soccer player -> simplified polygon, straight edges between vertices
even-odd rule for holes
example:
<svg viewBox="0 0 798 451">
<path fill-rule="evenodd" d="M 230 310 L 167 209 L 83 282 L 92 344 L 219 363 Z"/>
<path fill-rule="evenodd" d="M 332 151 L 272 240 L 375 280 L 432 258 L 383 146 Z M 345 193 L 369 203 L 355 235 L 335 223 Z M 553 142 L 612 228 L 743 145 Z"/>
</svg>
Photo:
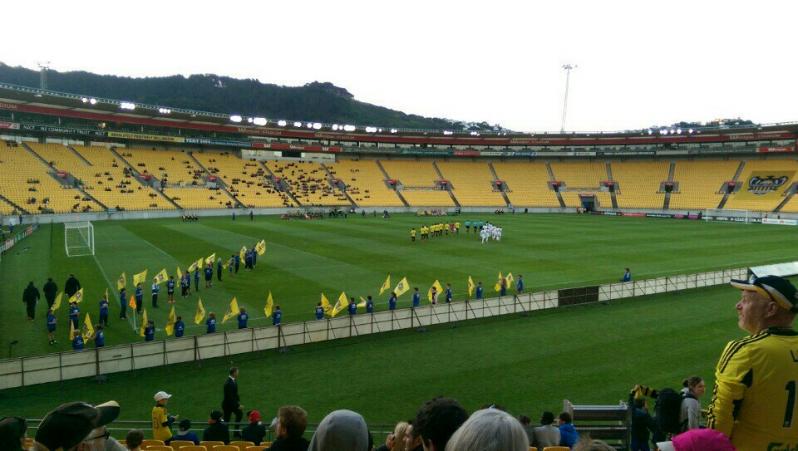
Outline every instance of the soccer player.
<svg viewBox="0 0 798 451">
<path fill-rule="evenodd" d="M 416 308 L 420 306 L 420 293 L 418 287 L 414 287 L 414 292 L 412 296 L 412 308 Z"/>
<path fill-rule="evenodd" d="M 459 235 L 459 232 L 461 225 L 459 221 L 454 223 L 454 232 Z"/>
<path fill-rule="evenodd" d="M 30 281 L 28 286 L 24 289 L 23 296 L 23 301 L 26 305 L 27 319 L 30 321 L 34 320 L 35 316 L 35 307 L 40 297 L 40 294 L 37 288 L 34 286 L 32 281 Z"/>
<path fill-rule="evenodd" d="M 105 295 L 99 302 L 99 324 L 107 326 L 108 325 L 109 307 L 109 301 Z"/>
<path fill-rule="evenodd" d="M 396 309 L 397 301 L 397 297 L 395 292 L 391 292 L 391 294 L 388 302 L 389 306 L 389 310 L 394 310 Z"/>
<path fill-rule="evenodd" d="M 127 299 L 126 288 L 122 287 L 119 293 L 120 309 L 120 314 L 119 318 L 121 319 L 125 319 L 127 318 L 126 314 L 127 308 Z"/>
<path fill-rule="evenodd" d="M 450 283 L 447 283 L 445 291 L 445 301 L 447 304 L 452 302 L 453 296 L 453 294 Z"/>
<path fill-rule="evenodd" d="M 208 319 L 206 321 L 206 333 L 208 334 L 215 333 L 216 331 L 216 316 L 214 312 L 210 312 L 209 315 Z"/>
<path fill-rule="evenodd" d="M 798 291 L 788 280 L 775 276 L 765 276 L 749 280 L 732 280 L 730 285 L 743 291 L 736 307 L 739 327 L 749 333 L 747 337 L 729 342 L 725 348 L 716 367 L 715 377 L 716 381 L 709 409 L 707 426 L 728 436 L 737 450 L 792 450 L 798 448 L 798 351 L 798 334 L 792 325 L 798 311 Z"/>
<path fill-rule="evenodd" d="M 184 335 L 185 329 L 185 324 L 182 320 L 182 316 L 177 316 L 176 321 L 174 327 L 174 331 L 175 337 L 181 337 Z"/>
<path fill-rule="evenodd" d="M 198 265 L 195 269 L 193 276 L 195 288 L 195 292 L 199 291 L 200 271 L 200 269 Z"/>
<path fill-rule="evenodd" d="M 274 310 L 272 314 L 272 322 L 273 326 L 280 326 L 282 318 L 282 313 L 281 309 L 279 305 L 277 305 Z"/>
<path fill-rule="evenodd" d="M 516 282 L 516 295 L 522 294 L 524 289 L 523 275 L 518 275 L 518 278 Z"/>
<path fill-rule="evenodd" d="M 141 286 L 141 283 L 140 283 L 136 285 L 134 296 L 135 297 L 136 311 L 137 315 L 142 313 L 143 303 L 143 290 Z"/>
<path fill-rule="evenodd" d="M 51 308 L 54 302 L 55 298 L 57 294 L 57 287 L 56 283 L 51 279 L 53 278 L 48 278 L 47 282 L 43 286 L 43 292 L 49 308 Z"/>
<path fill-rule="evenodd" d="M 75 328 L 72 335 L 71 339 L 72 343 L 72 349 L 75 351 L 82 351 L 84 348 L 84 341 L 80 329 Z"/>
<path fill-rule="evenodd" d="M 348 312 L 350 316 L 353 316 L 357 314 L 357 307 L 354 296 L 352 297 L 347 307 L 348 308 Z"/>
<path fill-rule="evenodd" d="M 155 330 L 154 321 L 152 320 L 148 320 L 146 327 L 145 325 L 144 335 L 145 341 L 153 341 L 154 339 Z"/>
<path fill-rule="evenodd" d="M 175 417 L 167 414 L 166 403 L 172 395 L 171 395 L 163 391 L 160 391 L 154 395 L 155 405 L 152 410 L 152 436 L 154 440 L 160 440 L 166 442 L 170 441 L 172 438 L 172 433 L 170 428 L 175 421 Z"/>
<path fill-rule="evenodd" d="M 176 284 L 174 278 L 174 276 L 170 276 L 168 281 L 167 282 L 167 287 L 168 303 L 172 304 L 175 302 L 174 297 L 175 286 Z"/>
<path fill-rule="evenodd" d="M 238 329 L 243 329 L 247 328 L 248 316 L 246 309 L 242 307 L 240 310 L 239 314 L 237 316 L 238 325 Z"/>
<path fill-rule="evenodd" d="M 57 319 L 52 309 L 48 309 L 47 314 L 47 321 L 46 321 L 48 333 L 49 344 L 52 345 L 56 343 L 55 337 L 55 333 L 57 321 Z"/>
<path fill-rule="evenodd" d="M 466 233 L 468 234 L 470 231 L 471 225 L 471 221 L 466 220 L 464 223 L 464 224 L 466 228 Z"/>
<path fill-rule="evenodd" d="M 105 343 L 104 331 L 104 327 L 102 324 L 98 324 L 97 326 L 96 324 L 96 329 L 94 337 L 95 347 L 98 348 L 104 347 Z"/>
<path fill-rule="evenodd" d="M 374 303 L 371 295 L 367 295 L 366 308 L 366 312 L 372 314 L 374 313 Z"/>
<path fill-rule="evenodd" d="M 410 233 L 411 242 L 415 242 L 416 238 L 416 232 L 415 228 L 411 228 Z"/>
<path fill-rule="evenodd" d="M 157 302 L 160 289 L 160 285 L 157 283 L 156 279 L 153 279 L 153 282 L 151 286 L 152 308 L 158 308 Z"/>
<path fill-rule="evenodd" d="M 212 264 L 207 264 L 204 270 L 205 283 L 205 287 L 207 288 L 211 288 L 212 286 L 212 281 L 213 273 Z"/>
<path fill-rule="evenodd" d="M 480 280 L 477 284 L 475 291 L 475 296 L 476 300 L 482 300 L 484 295 L 484 289 Z"/>
<path fill-rule="evenodd" d="M 69 306 L 69 319 L 72 323 L 72 324 L 75 329 L 79 329 L 78 321 L 80 311 L 78 306 L 76 302 L 71 302 Z"/>
<path fill-rule="evenodd" d="M 324 317 L 324 310 L 322 306 L 321 302 L 319 302 L 316 307 L 315 310 L 315 316 L 317 320 L 322 320 Z"/>
</svg>

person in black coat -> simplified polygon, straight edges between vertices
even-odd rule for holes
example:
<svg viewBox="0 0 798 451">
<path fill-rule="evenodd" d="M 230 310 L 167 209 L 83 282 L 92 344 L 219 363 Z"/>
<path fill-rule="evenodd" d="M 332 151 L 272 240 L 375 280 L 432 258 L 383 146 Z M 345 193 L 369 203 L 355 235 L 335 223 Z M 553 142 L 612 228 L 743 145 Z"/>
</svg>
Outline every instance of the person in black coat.
<svg viewBox="0 0 798 451">
<path fill-rule="evenodd" d="M 25 289 L 23 293 L 23 301 L 26 305 L 27 315 L 28 320 L 34 320 L 35 316 L 35 308 L 40 296 L 38 289 L 34 286 L 32 280 Z"/>
<path fill-rule="evenodd" d="M 238 391 L 237 380 L 239 372 L 238 367 L 232 367 L 229 371 L 229 376 L 224 385 L 223 394 L 222 408 L 224 415 L 224 422 L 229 423 L 232 414 L 235 414 L 235 429 L 237 429 L 242 418 L 243 414 L 242 407 Z M 241 435 L 237 431 L 236 435 Z"/>
<path fill-rule="evenodd" d="M 228 425 L 223 422 L 222 417 L 222 412 L 215 410 L 210 413 L 209 426 L 203 432 L 202 441 L 221 441 L 226 445 L 230 443 L 230 435 Z"/>
<path fill-rule="evenodd" d="M 57 294 L 57 287 L 56 283 L 51 279 L 53 278 L 48 278 L 47 282 L 43 286 L 43 292 L 49 308 L 51 308 L 54 302 L 55 298 Z"/>
<path fill-rule="evenodd" d="M 75 278 L 74 274 L 70 274 L 70 275 L 66 282 L 65 281 L 65 286 L 64 290 L 68 298 L 73 296 L 81 287 L 80 282 Z"/>
</svg>

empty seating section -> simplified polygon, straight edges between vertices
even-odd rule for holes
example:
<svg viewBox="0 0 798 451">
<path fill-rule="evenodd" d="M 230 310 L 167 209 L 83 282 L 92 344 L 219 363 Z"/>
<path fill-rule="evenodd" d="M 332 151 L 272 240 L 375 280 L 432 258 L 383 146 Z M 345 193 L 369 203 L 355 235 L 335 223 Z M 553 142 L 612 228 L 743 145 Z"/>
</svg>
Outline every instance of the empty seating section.
<svg viewBox="0 0 798 451">
<path fill-rule="evenodd" d="M 375 160 L 350 160 L 342 159 L 333 165 L 326 164 L 334 176 L 342 181 L 346 186 L 347 192 L 358 206 L 367 207 L 391 206 L 398 207 L 404 206 L 395 191 L 386 185 L 384 176 L 378 167 Z"/>
<path fill-rule="evenodd" d="M 109 208 L 132 210 L 172 209 L 175 207 L 152 188 L 144 185 L 134 177 L 126 166 L 108 148 L 95 146 L 72 146 L 84 159 L 90 162 L 92 166 L 78 165 L 73 167 L 68 171 L 82 180 L 86 191 Z"/>
<path fill-rule="evenodd" d="M 789 201 L 784 205 L 780 211 L 790 213 L 798 213 L 798 195 L 793 195 Z"/>
<path fill-rule="evenodd" d="M 494 162 L 493 166 L 499 179 L 505 182 L 508 188 L 507 195 L 514 207 L 561 207 L 555 193 L 548 185 L 549 177 L 545 164 L 541 162 Z"/>
<path fill-rule="evenodd" d="M 723 183 L 732 179 L 740 161 L 710 160 L 698 160 L 694 161 L 684 160 L 677 160 L 675 165 L 674 182 L 678 182 L 678 191 L 671 194 L 669 209 L 698 210 L 716 208 L 724 196 L 720 192 Z"/>
<path fill-rule="evenodd" d="M 431 160 L 381 160 L 383 167 L 390 178 L 398 181 L 402 186 L 401 194 L 411 207 L 448 206 L 455 206 L 448 191 L 439 189 L 436 182 L 441 179 L 434 168 Z"/>
<path fill-rule="evenodd" d="M 61 183 L 55 179 L 53 174 L 54 170 L 42 162 L 21 145 L 13 143 L 0 142 L 0 193 L 5 197 L 31 214 L 50 212 L 59 213 L 64 213 L 101 210 L 100 206 L 89 199 L 81 192 L 65 183 Z M 11 213 L 14 208 L 9 209 L 5 202 L 0 202 L 3 206 L 2 212 Z"/>
<path fill-rule="evenodd" d="M 326 170 L 320 163 L 314 162 L 286 161 L 277 161 L 271 160 L 264 163 L 275 176 L 283 179 L 289 184 L 291 192 L 303 206 L 347 206 L 351 204 L 341 190 L 334 187 Z"/>
<path fill-rule="evenodd" d="M 569 191 L 560 193 L 567 208 L 577 208 L 583 206 L 581 199 L 581 195 L 591 196 L 595 196 L 596 203 L 595 207 L 603 209 L 612 209 L 611 193 L 605 192 Z"/>
<path fill-rule="evenodd" d="M 459 203 L 463 206 L 483 206 L 502 207 L 507 206 L 500 191 L 494 190 L 494 179 L 487 162 L 459 162 L 448 161 L 436 163 L 445 179 L 452 183 L 452 190 Z"/>
<path fill-rule="evenodd" d="M 659 193 L 661 182 L 667 181 L 670 163 L 666 161 L 613 161 L 611 164 L 613 180 L 618 181 L 618 188 L 615 193 L 619 208 L 636 208 L 663 209 L 665 193 Z"/>
<path fill-rule="evenodd" d="M 133 167 L 140 173 L 148 173 L 159 180 L 165 180 L 168 186 L 204 185 L 205 171 L 197 165 L 186 150 L 155 150 L 139 148 L 116 149 L 127 161 Z"/>
<path fill-rule="evenodd" d="M 208 152 L 196 151 L 192 154 L 210 173 L 219 177 L 224 183 L 229 191 L 246 207 L 259 208 L 290 207 L 295 205 L 285 193 L 280 192 L 267 181 L 267 174 L 264 168 L 257 161 L 246 161 L 237 156 L 227 152 Z"/>
<path fill-rule="evenodd" d="M 727 202 L 724 208 L 733 209 L 742 209 L 758 211 L 771 211 L 777 207 L 784 199 L 783 195 L 795 179 L 795 174 L 798 169 L 798 162 L 793 159 L 774 159 L 770 160 L 748 160 L 738 179 L 738 183 L 743 184 L 736 193 L 729 195 Z M 777 194 L 772 194 L 764 195 L 760 198 L 743 197 L 747 187 L 746 185 L 751 175 L 758 172 L 762 176 L 782 174 L 791 174 L 790 182 L 776 190 Z"/>
<path fill-rule="evenodd" d="M 570 161 L 568 162 L 552 162 L 550 165 L 555 179 L 565 183 L 566 187 L 570 189 L 579 188 L 598 188 L 601 181 L 608 180 L 605 161 L 592 161 L 576 162 Z"/>
</svg>

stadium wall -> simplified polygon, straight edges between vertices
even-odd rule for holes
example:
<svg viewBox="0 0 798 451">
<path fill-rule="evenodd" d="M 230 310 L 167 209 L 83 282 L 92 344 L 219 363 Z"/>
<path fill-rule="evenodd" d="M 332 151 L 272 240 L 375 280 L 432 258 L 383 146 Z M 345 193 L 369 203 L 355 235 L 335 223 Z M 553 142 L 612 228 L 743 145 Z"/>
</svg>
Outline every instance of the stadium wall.
<svg viewBox="0 0 798 451">
<path fill-rule="evenodd" d="M 313 321 L 230 331 L 205 335 L 90 349 L 80 352 L 69 352 L 4 360 L 0 361 L 0 389 L 18 387 L 187 362 L 197 362 L 207 359 L 296 346 L 312 343 L 400 330 L 425 327 L 474 319 L 513 314 L 524 314 L 533 311 L 594 302 L 603 302 L 632 297 L 726 284 L 731 278 L 747 278 L 747 268 L 734 268 L 707 272 L 671 276 L 568 290 L 552 290 L 488 299 L 478 302 L 458 302 L 434 306 L 429 305 L 414 309 L 409 308 Z M 592 292 L 591 298 L 565 298 L 564 292 Z"/>
</svg>

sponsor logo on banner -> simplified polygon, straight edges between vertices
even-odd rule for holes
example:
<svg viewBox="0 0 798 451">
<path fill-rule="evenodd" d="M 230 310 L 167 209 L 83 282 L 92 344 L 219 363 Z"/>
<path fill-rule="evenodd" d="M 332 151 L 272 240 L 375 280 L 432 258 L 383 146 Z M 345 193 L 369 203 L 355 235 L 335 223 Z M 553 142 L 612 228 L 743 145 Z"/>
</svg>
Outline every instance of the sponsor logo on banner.
<svg viewBox="0 0 798 451">
<path fill-rule="evenodd" d="M 749 175 L 745 183 L 745 185 L 741 193 L 739 193 L 741 198 L 760 198 L 773 197 L 779 194 L 790 185 L 789 183 L 794 175 L 794 171 L 790 172 L 754 172 Z"/>
<path fill-rule="evenodd" d="M 154 141 L 158 141 L 180 143 L 185 143 L 185 137 L 162 135 L 147 134 L 124 132 L 108 132 L 106 136 L 113 138 L 131 139 L 135 140 Z"/>
<path fill-rule="evenodd" d="M 11 129 L 15 130 L 20 128 L 20 124 L 2 121 L 0 121 L 0 129 Z"/>
<path fill-rule="evenodd" d="M 795 146 L 776 146 L 778 147 L 770 146 L 762 146 L 757 149 L 757 153 L 782 153 L 795 152 Z"/>
</svg>

